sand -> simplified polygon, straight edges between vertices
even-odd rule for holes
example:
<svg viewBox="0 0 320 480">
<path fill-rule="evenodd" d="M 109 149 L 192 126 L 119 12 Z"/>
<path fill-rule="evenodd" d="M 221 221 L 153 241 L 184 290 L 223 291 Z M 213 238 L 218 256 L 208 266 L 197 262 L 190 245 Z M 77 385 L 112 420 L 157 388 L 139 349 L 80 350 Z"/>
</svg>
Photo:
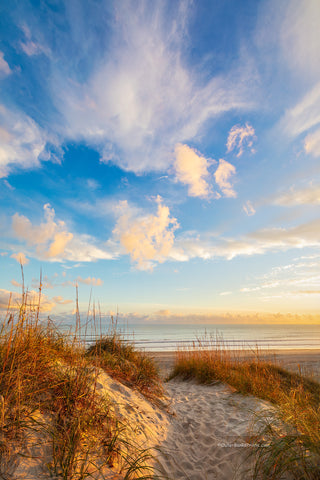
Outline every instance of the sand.
<svg viewBox="0 0 320 480">
<path fill-rule="evenodd" d="M 96 384 L 97 395 L 108 396 L 113 404 L 113 408 L 120 421 L 128 425 L 127 437 L 134 440 L 134 445 L 141 449 L 150 449 L 157 458 L 153 464 L 158 475 L 173 480 L 185 479 L 190 480 L 246 480 L 250 478 L 251 461 L 248 455 L 254 446 L 250 440 L 250 435 L 254 430 L 253 420 L 260 411 L 272 408 L 270 404 L 250 396 L 243 396 L 230 387 L 220 383 L 209 385 L 199 385 L 193 381 L 183 382 L 177 379 L 164 383 L 167 391 L 166 405 L 157 406 L 152 404 L 139 393 L 120 383 L 101 371 Z M 29 444 L 28 452 L 31 456 L 36 455 L 35 459 L 20 458 L 11 479 L 37 480 L 50 478 L 43 470 L 43 456 L 48 448 L 44 443 L 40 449 L 38 433 L 33 444 Z M 312 350 L 294 351 L 279 352 L 277 358 L 286 367 L 295 371 L 312 369 L 319 376 L 320 350 Z M 174 352 L 161 352 L 150 354 L 160 366 L 162 377 L 166 376 L 173 364 Z M 122 479 L 118 468 L 104 470 L 103 475 L 93 475 L 97 479 Z"/>
</svg>

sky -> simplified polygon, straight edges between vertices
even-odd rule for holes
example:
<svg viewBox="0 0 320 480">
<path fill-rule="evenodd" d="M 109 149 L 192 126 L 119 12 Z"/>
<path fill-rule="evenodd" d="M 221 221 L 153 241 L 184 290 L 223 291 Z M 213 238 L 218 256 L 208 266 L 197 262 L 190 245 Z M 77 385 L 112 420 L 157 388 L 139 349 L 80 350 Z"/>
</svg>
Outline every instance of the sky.
<svg viewBox="0 0 320 480">
<path fill-rule="evenodd" d="M 0 307 L 5 311 L 11 291 L 11 306 L 19 304 L 23 266 L 25 287 L 35 296 L 42 278 L 42 310 L 51 316 L 69 314 L 74 310 L 77 285 L 81 311 L 96 305 L 107 314 L 115 312 L 132 322 L 194 323 L 320 323 L 320 2 L 316 0 L 206 0 L 134 1 L 88 0 L 11 0 L 0 5 Z"/>
</svg>

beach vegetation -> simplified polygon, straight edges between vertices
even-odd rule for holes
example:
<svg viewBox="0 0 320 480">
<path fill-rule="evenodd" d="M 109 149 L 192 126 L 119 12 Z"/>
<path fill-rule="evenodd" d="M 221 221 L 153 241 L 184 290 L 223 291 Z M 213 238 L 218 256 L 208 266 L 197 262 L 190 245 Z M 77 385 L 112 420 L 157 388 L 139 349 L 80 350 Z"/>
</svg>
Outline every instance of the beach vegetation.
<svg viewBox="0 0 320 480">
<path fill-rule="evenodd" d="M 77 334 L 79 316 L 77 312 L 77 328 L 73 335 L 67 335 L 60 332 L 50 319 L 43 321 L 40 314 L 41 284 L 37 301 L 23 289 L 20 306 L 13 309 L 10 304 L 2 321 L 0 335 L 0 478 L 9 479 L 24 461 L 34 462 L 35 479 L 41 473 L 65 480 L 80 480 L 91 478 L 99 472 L 100 478 L 112 468 L 127 480 L 135 478 L 153 478 L 154 470 L 149 465 L 153 454 L 147 449 L 141 449 L 137 446 L 129 425 L 118 417 L 114 403 L 108 397 L 97 394 L 97 380 L 102 367 L 115 378 L 153 398 L 163 395 L 163 388 L 152 360 L 137 352 L 132 344 L 127 345 L 123 339 L 115 334 L 103 337 L 88 349 L 82 337 Z"/>
<path fill-rule="evenodd" d="M 278 362 L 276 358 L 265 354 L 258 349 L 250 350 L 244 346 L 237 350 L 229 349 L 221 337 L 199 338 L 191 348 L 180 348 L 176 354 L 174 368 L 169 378 L 179 377 L 184 380 L 194 379 L 200 383 L 209 384 L 217 382 L 224 382 L 235 388 L 237 392 L 247 395 L 249 394 L 268 401 L 273 406 L 269 409 L 264 409 L 257 415 L 251 441 L 256 447 L 249 453 L 255 457 L 254 479 L 280 479 L 287 473 L 295 480 L 315 480 L 320 478 L 320 384 L 313 379 L 302 375 L 301 371 L 297 373 L 286 370 Z"/>
</svg>

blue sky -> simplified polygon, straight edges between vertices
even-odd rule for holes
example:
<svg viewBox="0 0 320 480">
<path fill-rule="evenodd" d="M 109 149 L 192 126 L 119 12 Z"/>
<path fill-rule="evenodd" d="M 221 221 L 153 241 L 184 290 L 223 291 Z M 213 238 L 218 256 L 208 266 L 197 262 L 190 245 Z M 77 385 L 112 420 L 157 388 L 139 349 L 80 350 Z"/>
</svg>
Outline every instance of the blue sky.
<svg viewBox="0 0 320 480">
<path fill-rule="evenodd" d="M 36 291 L 41 270 L 44 286 L 43 309 L 54 314 L 70 313 L 75 307 L 75 284 L 79 287 L 80 307 L 86 310 L 91 294 L 104 313 L 119 309 L 120 315 L 132 321 L 167 322 L 319 322 L 320 288 L 320 55 L 320 5 L 318 0 L 293 0 L 289 2 L 245 0 L 185 1 L 12 1 L 0 7 L 0 233 L 0 307 L 5 308 L 11 291 L 15 303 L 21 290 L 20 262 L 24 265 L 25 282 L 30 291 Z"/>
</svg>

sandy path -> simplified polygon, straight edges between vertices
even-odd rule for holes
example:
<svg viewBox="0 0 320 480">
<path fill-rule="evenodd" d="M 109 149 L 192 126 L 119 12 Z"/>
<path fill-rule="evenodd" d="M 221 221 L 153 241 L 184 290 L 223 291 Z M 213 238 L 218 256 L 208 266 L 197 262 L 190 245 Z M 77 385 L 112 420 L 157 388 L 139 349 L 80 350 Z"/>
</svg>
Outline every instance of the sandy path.
<svg viewBox="0 0 320 480">
<path fill-rule="evenodd" d="M 166 384 L 167 390 L 172 400 L 172 408 L 176 414 L 170 421 L 166 439 L 161 446 L 162 454 L 159 459 L 163 473 L 170 479 L 203 480 L 210 480 L 217 479 L 221 480 L 246 479 L 250 478 L 248 471 L 250 464 L 247 459 L 249 451 L 253 447 L 248 443 L 248 432 L 252 423 L 253 412 L 269 407 L 266 403 L 251 397 L 245 397 L 236 393 L 228 386 L 220 384 L 206 386 L 197 384 L 193 382 L 182 382 L 174 379 Z"/>
</svg>

